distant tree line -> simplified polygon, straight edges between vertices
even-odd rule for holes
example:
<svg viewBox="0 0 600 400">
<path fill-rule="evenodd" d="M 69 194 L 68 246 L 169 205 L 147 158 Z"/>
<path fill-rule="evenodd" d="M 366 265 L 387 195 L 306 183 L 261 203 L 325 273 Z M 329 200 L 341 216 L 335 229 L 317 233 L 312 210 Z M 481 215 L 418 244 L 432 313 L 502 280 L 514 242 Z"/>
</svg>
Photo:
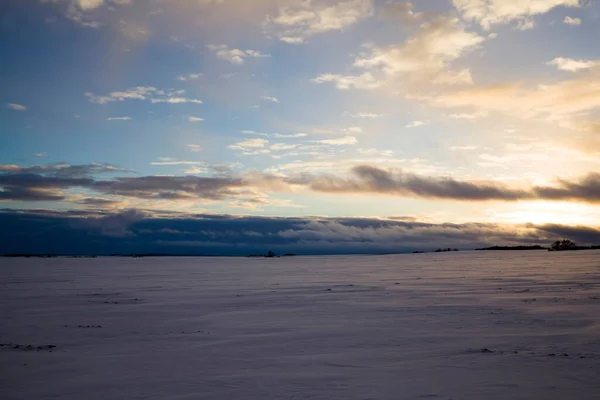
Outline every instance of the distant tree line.
<svg viewBox="0 0 600 400">
<path fill-rule="evenodd" d="M 482 248 L 478 248 L 475 250 L 547 250 L 547 248 L 539 245 L 527 246 L 521 245 L 519 246 L 495 246 Z"/>
<path fill-rule="evenodd" d="M 552 243 L 548 251 L 564 251 L 579 250 L 600 249 L 600 245 L 594 246 L 579 246 L 574 242 L 568 239 L 564 239 L 562 240 L 558 240 Z"/>
<path fill-rule="evenodd" d="M 496 246 L 480 248 L 475 250 L 537 250 L 560 251 L 583 250 L 596 249 L 600 249 L 600 246 L 579 246 L 574 242 L 569 239 L 564 239 L 553 242 L 549 247 L 545 247 L 538 245 L 526 246 L 522 245 L 516 246 Z"/>
<path fill-rule="evenodd" d="M 445 252 L 460 251 L 456 248 L 439 248 L 434 251 L 435 252 Z"/>
</svg>

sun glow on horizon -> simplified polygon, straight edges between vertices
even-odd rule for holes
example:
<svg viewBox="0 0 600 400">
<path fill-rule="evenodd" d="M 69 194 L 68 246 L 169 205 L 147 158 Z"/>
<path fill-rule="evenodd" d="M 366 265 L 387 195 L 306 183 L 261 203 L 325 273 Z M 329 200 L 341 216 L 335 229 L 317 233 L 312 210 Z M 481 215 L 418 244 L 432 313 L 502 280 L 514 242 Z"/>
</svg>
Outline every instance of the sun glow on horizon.
<svg viewBox="0 0 600 400">
<path fill-rule="evenodd" d="M 490 219 L 492 222 L 511 223 L 532 223 L 537 225 L 544 224 L 581 225 L 600 225 L 600 211 L 597 206 L 581 203 L 541 201 L 522 202 L 515 204 L 505 205 L 490 211 Z"/>
</svg>

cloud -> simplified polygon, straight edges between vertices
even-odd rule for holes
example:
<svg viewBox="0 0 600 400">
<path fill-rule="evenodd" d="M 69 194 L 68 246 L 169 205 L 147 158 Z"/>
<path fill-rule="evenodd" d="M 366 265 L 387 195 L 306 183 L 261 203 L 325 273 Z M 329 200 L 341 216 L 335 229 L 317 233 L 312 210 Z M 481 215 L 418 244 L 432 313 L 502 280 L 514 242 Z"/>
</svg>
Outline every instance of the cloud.
<svg viewBox="0 0 600 400">
<path fill-rule="evenodd" d="M 429 121 L 426 121 L 416 120 L 406 125 L 406 128 L 413 128 L 426 125 L 429 124 Z"/>
<path fill-rule="evenodd" d="M 234 149 L 245 148 L 253 148 L 264 147 L 267 143 L 268 145 L 268 140 L 262 139 L 248 139 L 241 141 L 235 144 L 228 147 Z"/>
<path fill-rule="evenodd" d="M 107 120 L 112 121 L 127 121 L 132 120 L 132 118 L 127 116 L 123 116 L 125 117 L 113 117 L 107 118 Z"/>
<path fill-rule="evenodd" d="M 258 132 L 251 130 L 241 130 L 241 133 L 244 134 L 256 135 L 258 136 L 269 137 L 273 135 L 271 134 L 262 132 Z"/>
<path fill-rule="evenodd" d="M 580 25 L 581 23 L 581 19 L 579 18 L 574 17 L 566 16 L 564 20 L 563 21 L 564 24 L 576 26 L 574 25 Z"/>
<path fill-rule="evenodd" d="M 189 151 L 194 152 L 200 152 L 202 149 L 200 145 L 196 144 L 187 144 L 186 146 Z"/>
<path fill-rule="evenodd" d="M 182 104 L 188 103 L 203 104 L 202 100 L 197 99 L 193 99 L 184 97 L 171 97 L 167 98 L 151 99 L 151 103 L 155 104 L 156 103 Z"/>
<path fill-rule="evenodd" d="M 164 166 L 185 165 L 206 165 L 206 163 L 202 161 L 183 161 L 172 160 L 168 161 L 161 161 L 151 162 L 150 165 Z"/>
<path fill-rule="evenodd" d="M 444 77 L 439 74 L 447 71 L 449 63 L 476 48 L 483 42 L 484 38 L 473 32 L 467 32 L 457 19 L 445 16 L 440 16 L 421 25 L 414 36 L 401 45 L 397 45 L 381 48 L 377 47 L 373 48 L 371 53 L 355 60 L 354 66 L 360 68 L 379 69 L 387 75 L 407 74 L 411 79 L 417 79 L 435 77 L 444 81 Z M 459 78 L 454 80 L 469 80 L 470 74 L 467 69 L 458 72 Z"/>
<path fill-rule="evenodd" d="M 188 118 L 189 123 L 190 122 L 200 122 L 205 121 L 205 119 L 200 117 L 190 116 Z"/>
<path fill-rule="evenodd" d="M 183 172 L 186 174 L 198 175 L 199 174 L 204 174 L 208 171 L 206 167 L 192 167 L 187 169 Z"/>
<path fill-rule="evenodd" d="M 184 97 L 180 96 L 185 93 L 185 90 L 160 90 L 151 86 L 139 86 L 122 91 L 111 92 L 107 95 L 96 95 L 90 92 L 86 92 L 85 95 L 92 103 L 105 104 L 112 102 L 122 102 L 128 100 L 138 100 L 149 101 L 152 103 L 164 103 L 179 104 L 188 103 L 203 104 L 201 100 Z"/>
<path fill-rule="evenodd" d="M 578 7 L 580 4 L 579 0 L 536 0 L 526 1 L 504 0 L 453 0 L 452 2 L 455 7 L 461 14 L 464 19 L 477 22 L 484 28 L 489 30 L 493 25 L 502 24 L 506 24 L 515 21 L 523 23 L 523 21 L 530 21 L 533 16 L 546 13 L 552 9 L 559 6 L 570 7 Z"/>
<path fill-rule="evenodd" d="M 36 165 L 27 167 L 15 165 L 0 165 L 0 201 L 62 201 L 68 197 L 62 191 L 74 187 L 87 187 L 93 183 L 92 175 L 100 174 L 123 173 L 134 172 L 128 169 L 124 169 L 108 164 L 93 164 L 74 165 L 64 164 Z"/>
<path fill-rule="evenodd" d="M 410 173 L 406 173 L 400 170 L 388 170 L 366 165 L 352 168 L 353 178 L 349 179 L 334 177 L 324 177 L 310 182 L 310 186 L 313 190 L 327 192 L 379 193 L 406 196 L 413 196 L 429 198 L 443 198 L 457 200 L 515 200 L 527 197 L 527 193 L 523 191 L 510 189 L 491 184 L 480 184 L 458 181 L 451 178 L 436 178 L 424 177 Z"/>
<path fill-rule="evenodd" d="M 356 113 L 347 113 L 345 114 L 353 118 L 372 119 L 381 118 L 389 115 L 387 114 L 381 114 L 369 112 L 360 112 Z"/>
<path fill-rule="evenodd" d="M 352 127 L 344 128 L 343 130 L 344 132 L 353 133 L 362 133 L 363 131 L 362 127 L 354 126 Z"/>
<path fill-rule="evenodd" d="M 275 133 L 271 135 L 275 138 L 299 138 L 306 137 L 309 136 L 305 133 L 284 134 Z"/>
<path fill-rule="evenodd" d="M 415 12 L 413 3 L 406 1 L 408 2 L 389 2 L 384 5 L 380 13 L 383 18 L 389 20 L 398 20 L 406 26 L 411 27 L 424 19 L 427 15 L 427 13 L 421 12 Z"/>
<path fill-rule="evenodd" d="M 458 119 L 464 119 L 471 120 L 480 119 L 486 117 L 488 114 L 484 112 L 476 112 L 474 113 L 454 113 L 447 115 L 451 118 Z"/>
<path fill-rule="evenodd" d="M 421 24 L 413 36 L 403 43 L 384 47 L 371 46 L 370 51 L 363 54 L 354 60 L 353 67 L 366 70 L 360 75 L 323 74 L 312 80 L 317 83 L 330 82 L 335 84 L 338 89 L 374 89 L 386 85 L 400 84 L 406 87 L 411 84 L 459 85 L 472 83 L 471 71 L 466 68 L 456 71 L 451 69 L 450 64 L 465 54 L 479 47 L 485 38 L 473 32 L 467 32 L 458 19 L 442 15 Z"/>
<path fill-rule="evenodd" d="M 168 176 L 146 176 L 133 178 L 121 177 L 105 181 L 97 181 L 92 184 L 91 189 L 106 194 L 156 200 L 192 200 L 196 199 L 213 200 L 222 200 L 237 196 L 235 190 L 248 186 L 246 182 L 239 178 L 225 177 Z"/>
<path fill-rule="evenodd" d="M 277 98 L 268 96 L 261 96 L 261 99 L 267 101 L 273 102 L 275 103 L 279 103 L 279 100 Z"/>
<path fill-rule="evenodd" d="M 178 76 L 177 80 L 182 81 L 187 81 L 200 79 L 204 75 L 201 73 L 190 73 L 190 74 Z"/>
<path fill-rule="evenodd" d="M 28 108 L 20 104 L 14 103 L 10 103 L 6 105 L 8 106 L 7 107 L 13 110 L 18 111 L 26 111 L 27 109 Z"/>
<path fill-rule="evenodd" d="M 275 143 L 268 148 L 275 151 L 282 150 L 287 150 L 295 148 L 299 146 L 294 144 L 278 143 Z"/>
<path fill-rule="evenodd" d="M 81 9 L 86 10 L 94 9 L 99 7 L 103 5 L 104 4 L 104 0 L 75 0 L 71 3 L 78 5 Z"/>
<path fill-rule="evenodd" d="M 518 20 L 517 25 L 517 29 L 522 31 L 529 30 L 533 29 L 535 26 L 535 21 L 531 18 L 525 18 L 527 19 L 522 19 Z"/>
<path fill-rule="evenodd" d="M 600 62 L 595 60 L 577 60 L 568 58 L 558 57 L 546 63 L 548 65 L 556 66 L 560 70 L 564 71 L 575 72 L 600 66 Z"/>
<path fill-rule="evenodd" d="M 467 108 L 471 112 L 498 112 L 526 119 L 534 118 L 555 123 L 568 128 L 574 128 L 581 123 L 581 114 L 596 109 L 600 107 L 600 69 L 593 68 L 586 74 L 578 74 L 571 78 L 549 84 L 542 84 L 532 87 L 527 87 L 521 82 L 511 82 L 446 93 L 426 100 L 439 107 L 450 108 Z"/>
<path fill-rule="evenodd" d="M 401 196 L 457 200 L 481 201 L 494 200 L 510 201 L 525 200 L 569 200 L 593 203 L 600 203 L 600 174 L 591 173 L 577 180 L 559 180 L 557 186 L 534 186 L 529 189 L 511 188 L 493 183 L 460 181 L 449 177 L 428 177 L 402 171 L 398 169 L 385 169 L 368 165 L 362 165 L 352 168 L 352 178 L 343 178 L 335 176 L 323 176 L 307 181 L 310 188 L 316 191 L 336 193 L 377 193 Z"/>
<path fill-rule="evenodd" d="M 322 140 L 316 141 L 316 142 L 329 145 L 353 145 L 358 144 L 358 140 L 353 136 L 345 136 L 339 138 Z"/>
<path fill-rule="evenodd" d="M 357 151 L 358 153 L 371 156 L 378 156 L 389 157 L 393 155 L 395 153 L 391 150 L 381 150 L 374 148 L 358 148 Z"/>
<path fill-rule="evenodd" d="M 559 186 L 553 187 L 535 187 L 534 192 L 538 197 L 551 200 L 581 200 L 593 202 L 600 202 L 600 173 L 591 173 L 577 181 L 570 181 L 562 179 L 558 180 Z"/>
<path fill-rule="evenodd" d="M 238 150 L 243 151 L 242 155 L 253 155 L 266 154 L 271 151 L 265 148 L 268 144 L 270 142 L 266 139 L 254 138 L 252 139 L 248 139 L 237 142 L 228 146 L 229 149 Z"/>
<path fill-rule="evenodd" d="M 97 14 L 101 10 L 105 10 L 111 12 L 116 12 L 118 7 L 132 3 L 135 0 L 41 0 L 42 3 L 51 3 L 59 5 L 62 13 L 66 18 L 74 22 L 80 26 L 90 28 L 98 28 L 102 26 L 101 18 L 96 17 L 105 16 L 105 14 Z"/>
<path fill-rule="evenodd" d="M 310 37 L 332 31 L 342 31 L 362 20 L 372 15 L 374 11 L 373 0 L 341 0 L 335 3 L 318 0 L 297 1 L 291 5 L 281 5 L 276 16 L 268 15 L 262 24 L 266 35 L 275 37 L 288 44 L 302 44 Z"/>
<path fill-rule="evenodd" d="M 126 206 L 127 202 L 120 200 L 116 200 L 101 198 L 85 198 L 77 202 L 81 204 L 92 207 L 113 209 L 111 208 L 122 208 Z"/>
<path fill-rule="evenodd" d="M 532 200 L 573 201 L 595 204 L 600 204 L 600 173 L 591 173 L 576 179 L 559 179 L 552 185 L 528 185 L 513 187 L 482 181 L 468 181 L 447 177 L 421 175 L 393 168 L 389 169 L 368 165 L 357 165 L 349 171 L 349 175 L 314 175 L 302 172 L 302 163 L 290 163 L 290 171 L 297 171 L 290 176 L 278 175 L 247 171 L 235 177 L 228 166 L 211 165 L 198 161 L 161 161 L 151 165 L 185 165 L 199 168 L 201 172 L 212 172 L 213 176 L 150 176 L 132 177 L 118 176 L 108 179 L 100 179 L 94 176 L 100 174 L 113 174 L 118 171 L 129 172 L 106 164 L 72 165 L 58 165 L 23 167 L 14 165 L 0 165 L 0 198 L 5 201 L 66 201 L 69 197 L 63 192 L 70 189 L 84 189 L 98 197 L 108 195 L 150 200 L 198 200 L 217 201 L 244 198 L 259 196 L 255 189 L 277 192 L 285 192 L 298 188 L 333 194 L 353 193 L 366 194 L 381 194 L 402 197 L 416 197 L 457 201 L 509 201 Z M 265 139 L 250 139 L 231 146 L 251 154 L 262 154 L 269 151 Z M 334 139 L 325 144 L 355 144 L 354 140 L 341 137 L 342 141 Z M 311 163 L 332 167 L 340 162 L 317 161 Z"/>
<path fill-rule="evenodd" d="M 223 45 L 208 45 L 207 47 L 212 51 L 216 53 L 217 58 L 222 60 L 227 61 L 233 64 L 241 65 L 245 63 L 245 59 L 250 58 L 269 58 L 272 56 L 269 54 L 264 54 L 259 52 L 255 50 L 251 50 L 229 49 L 227 45 L 221 44 Z"/>
<path fill-rule="evenodd" d="M 46 157 L 47 155 L 46 153 L 42 152 L 38 153 L 37 154 L 36 152 L 35 157 Z"/>
<path fill-rule="evenodd" d="M 90 178 L 61 176 L 45 176 L 28 173 L 11 173 L 7 174 L 0 174 L 0 201 L 57 201 L 64 200 L 66 197 L 62 191 L 64 189 L 76 186 L 85 186 L 90 184 L 94 181 Z"/>
<path fill-rule="evenodd" d="M 470 223 L 458 224 L 442 223 L 434 224 L 407 218 L 289 218 L 177 213 L 173 214 L 162 214 L 136 210 L 114 212 L 83 210 L 78 212 L 5 210 L 0 212 L 0 238 L 5 253 L 105 254 L 164 253 L 187 255 L 232 255 L 243 256 L 271 249 L 277 253 L 316 254 L 378 253 L 411 252 L 415 250 L 431 251 L 440 247 L 452 247 L 467 249 L 496 245 L 548 245 L 556 239 L 568 237 L 580 244 L 600 244 L 600 229 L 592 226 L 569 226 L 553 224 L 537 225 L 528 224 L 516 225 L 485 223 Z"/>
<path fill-rule="evenodd" d="M 356 76 L 346 76 L 338 74 L 325 73 L 311 80 L 313 83 L 333 83 L 337 88 L 342 90 L 353 89 L 364 89 L 368 90 L 377 88 L 381 86 L 382 82 L 377 80 L 371 73 L 367 72 Z"/>
<path fill-rule="evenodd" d="M 0 173 L 25 174 L 35 174 L 55 177 L 70 178 L 88 177 L 92 175 L 106 173 L 121 173 L 125 172 L 129 173 L 135 171 L 118 167 L 110 164 L 100 163 L 95 163 L 76 165 L 72 165 L 64 163 L 55 163 L 57 164 L 26 166 L 22 166 L 9 164 L 0 164 Z"/>
<path fill-rule="evenodd" d="M 106 164 L 66 165 L 68 164 L 25 167 L 14 165 L 0 165 L 0 200 L 9 201 L 66 201 L 70 198 L 63 192 L 72 189 L 84 189 L 89 193 L 149 200 L 218 200 L 233 199 L 243 196 L 248 197 L 248 189 L 258 184 L 282 188 L 282 184 L 274 185 L 274 178 L 265 175 L 259 179 L 249 176 L 244 178 L 231 176 L 229 168 L 225 170 L 220 166 L 210 166 L 203 162 L 189 161 L 162 161 L 152 163 L 152 165 L 198 165 L 215 172 L 216 176 L 152 176 L 130 177 L 120 176 L 109 179 L 97 179 L 94 175 L 120 172 L 131 172 Z"/>
</svg>

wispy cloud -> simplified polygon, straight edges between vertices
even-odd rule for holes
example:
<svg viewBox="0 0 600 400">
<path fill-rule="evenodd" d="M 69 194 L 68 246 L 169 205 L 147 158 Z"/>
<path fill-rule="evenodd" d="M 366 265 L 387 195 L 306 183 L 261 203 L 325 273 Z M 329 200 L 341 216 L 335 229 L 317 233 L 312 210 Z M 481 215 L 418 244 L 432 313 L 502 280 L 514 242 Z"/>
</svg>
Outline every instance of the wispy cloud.
<svg viewBox="0 0 600 400">
<path fill-rule="evenodd" d="M 596 60 L 587 60 L 579 59 L 579 60 L 568 58 L 559 57 L 547 62 L 547 65 L 555 66 L 558 69 L 564 71 L 575 72 L 600 66 L 600 61 Z"/>
<path fill-rule="evenodd" d="M 579 0 L 539 0 L 532 2 L 511 2 L 508 4 L 506 0 L 452 0 L 453 4 L 465 19 L 475 21 L 481 24 L 482 28 L 489 29 L 494 25 L 501 24 L 506 24 L 515 21 L 519 22 L 532 20 L 533 16 L 546 13 L 554 8 L 559 6 L 572 7 L 576 7 L 580 6 Z"/>
<path fill-rule="evenodd" d="M 176 104 L 191 103 L 202 104 L 201 100 L 181 96 L 185 94 L 185 90 L 160 90 L 152 86 L 142 87 L 144 86 L 139 86 L 122 91 L 111 92 L 107 95 L 96 95 L 90 92 L 86 92 L 85 94 L 92 103 L 105 104 L 112 102 L 122 102 L 128 100 L 138 100 L 149 101 L 152 103 L 167 103 Z"/>
<path fill-rule="evenodd" d="M 197 80 L 204 76 L 203 75 L 202 73 L 189 73 L 191 74 L 182 75 L 178 76 L 177 80 L 182 81 L 184 81 Z"/>
<path fill-rule="evenodd" d="M 362 133 L 363 131 L 362 127 L 354 126 L 346 128 L 343 129 L 344 132 L 353 133 Z"/>
<path fill-rule="evenodd" d="M 520 82 L 512 82 L 496 85 L 484 86 L 472 89 L 446 93 L 430 99 L 433 105 L 449 108 L 469 108 L 479 112 L 499 112 L 524 119 L 538 119 L 571 129 L 588 124 L 582 116 L 590 111 L 600 107 L 600 96 L 597 90 L 600 75 L 596 74 L 577 74 L 561 81 L 529 87 Z M 577 70 L 580 66 L 568 66 Z"/>
<path fill-rule="evenodd" d="M 275 103 L 279 103 L 279 101 L 276 97 L 266 96 L 261 96 L 261 99 L 267 101 L 273 102 Z"/>
<path fill-rule="evenodd" d="M 202 161 L 178 161 L 174 160 L 176 161 L 161 161 L 151 162 L 150 165 L 163 166 L 185 165 L 206 165 L 206 163 Z"/>
<path fill-rule="evenodd" d="M 306 137 L 309 136 L 305 133 L 299 133 L 285 134 L 275 133 L 271 135 L 275 138 L 299 138 Z"/>
<path fill-rule="evenodd" d="M 241 133 L 246 134 L 260 136 L 264 137 L 281 138 L 299 138 L 306 137 L 309 136 L 305 133 L 293 133 L 289 134 L 273 133 L 258 132 L 251 130 L 242 130 Z"/>
<path fill-rule="evenodd" d="M 468 145 L 464 146 L 451 146 L 450 149 L 452 151 L 472 151 L 478 149 L 478 146 L 474 145 Z"/>
<path fill-rule="evenodd" d="M 245 63 L 245 59 L 250 58 L 269 58 L 272 56 L 269 54 L 264 54 L 256 50 L 251 50 L 231 49 L 226 45 L 223 44 L 219 45 L 208 45 L 209 50 L 215 52 L 217 58 L 222 60 L 227 61 L 233 64 L 241 65 Z"/>
<path fill-rule="evenodd" d="M 426 125 L 429 124 L 429 121 L 426 121 L 416 120 L 406 125 L 406 128 L 413 128 Z"/>
<path fill-rule="evenodd" d="M 193 116 L 189 116 L 188 119 L 189 122 L 200 122 L 205 121 L 205 119 L 200 117 Z"/>
<path fill-rule="evenodd" d="M 383 47 L 369 46 L 369 52 L 362 53 L 353 63 L 353 67 L 365 70 L 361 75 L 321 74 L 312 81 L 317 83 L 332 82 L 339 89 L 375 89 L 386 85 L 392 87 L 402 78 L 403 87 L 407 82 L 414 84 L 459 85 L 472 84 L 471 71 L 467 68 L 456 70 L 451 69 L 451 62 L 478 48 L 485 38 L 474 32 L 467 31 L 464 26 L 457 18 L 441 15 L 430 21 L 421 24 L 413 36 L 403 43 Z"/>
<path fill-rule="evenodd" d="M 366 72 L 361 75 L 346 75 L 327 73 L 322 74 L 310 81 L 316 83 L 333 83 L 337 88 L 342 90 L 355 89 L 363 89 L 367 90 L 371 89 L 375 89 L 379 87 L 383 84 L 380 80 L 376 79 L 373 74 Z"/>
<path fill-rule="evenodd" d="M 107 118 L 107 120 L 112 121 L 127 121 L 132 120 L 132 118 L 127 116 L 123 116 L 125 117 L 111 117 Z"/>
<path fill-rule="evenodd" d="M 260 139 L 256 138 L 257 139 L 248 139 L 240 141 L 232 145 L 228 146 L 229 148 L 234 149 L 258 148 L 260 148 L 264 147 L 268 144 L 268 140 L 264 139 Z"/>
<path fill-rule="evenodd" d="M 395 151 L 389 150 L 382 150 L 375 148 L 359 148 L 358 147 L 357 152 L 364 155 L 389 157 L 393 155 Z"/>
<path fill-rule="evenodd" d="M 486 117 L 488 114 L 484 112 L 476 112 L 474 113 L 452 113 L 447 115 L 451 118 L 471 120 L 480 119 Z"/>
<path fill-rule="evenodd" d="M 316 142 L 329 145 L 353 145 L 358 144 L 358 141 L 356 137 L 352 136 L 346 136 L 342 137 L 333 139 L 328 139 L 316 141 Z"/>
<path fill-rule="evenodd" d="M 228 146 L 229 149 L 242 151 L 242 155 L 257 155 L 270 153 L 270 150 L 266 148 L 269 142 L 267 139 L 255 138 L 250 139 L 246 139 L 235 143 Z"/>
<path fill-rule="evenodd" d="M 23 105 L 15 103 L 11 103 L 7 104 L 8 109 L 9 108 L 16 111 L 26 111 L 27 109 L 27 107 Z"/>
<path fill-rule="evenodd" d="M 273 36 L 288 44 L 299 44 L 303 43 L 312 36 L 332 31 L 341 31 L 372 15 L 374 11 L 373 0 L 343 0 L 333 3 L 318 0 L 297 2 L 291 5 L 281 5 L 276 16 L 268 15 L 263 24 L 267 36 Z"/>
<path fill-rule="evenodd" d="M 186 146 L 189 151 L 194 152 L 199 152 L 203 149 L 202 148 L 200 145 L 196 144 L 187 144 Z"/>
<path fill-rule="evenodd" d="M 581 19 L 579 18 L 574 17 L 566 16 L 564 20 L 563 21 L 564 24 L 571 25 L 580 25 L 581 23 Z"/>
<path fill-rule="evenodd" d="M 274 151 L 281 150 L 287 150 L 295 148 L 299 146 L 295 144 L 281 143 L 276 143 L 268 147 L 272 150 L 276 150 Z"/>
<path fill-rule="evenodd" d="M 347 113 L 345 114 L 353 118 L 372 119 L 381 118 L 389 115 L 387 114 L 382 114 L 370 112 L 360 112 L 356 113 Z"/>
</svg>

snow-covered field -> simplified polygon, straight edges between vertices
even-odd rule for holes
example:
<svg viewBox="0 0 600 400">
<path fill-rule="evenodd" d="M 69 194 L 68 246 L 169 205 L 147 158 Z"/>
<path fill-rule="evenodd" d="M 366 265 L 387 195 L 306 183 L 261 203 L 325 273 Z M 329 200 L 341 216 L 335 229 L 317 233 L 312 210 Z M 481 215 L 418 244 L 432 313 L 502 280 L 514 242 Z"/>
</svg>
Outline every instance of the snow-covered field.
<svg viewBox="0 0 600 400">
<path fill-rule="evenodd" d="M 472 252 L 379 256 L 294 257 L 274 259 L 196 258 L 0 259 L 0 399 L 456 399 L 600 399 L 600 251 L 561 252 L 520 252 Z"/>
</svg>

